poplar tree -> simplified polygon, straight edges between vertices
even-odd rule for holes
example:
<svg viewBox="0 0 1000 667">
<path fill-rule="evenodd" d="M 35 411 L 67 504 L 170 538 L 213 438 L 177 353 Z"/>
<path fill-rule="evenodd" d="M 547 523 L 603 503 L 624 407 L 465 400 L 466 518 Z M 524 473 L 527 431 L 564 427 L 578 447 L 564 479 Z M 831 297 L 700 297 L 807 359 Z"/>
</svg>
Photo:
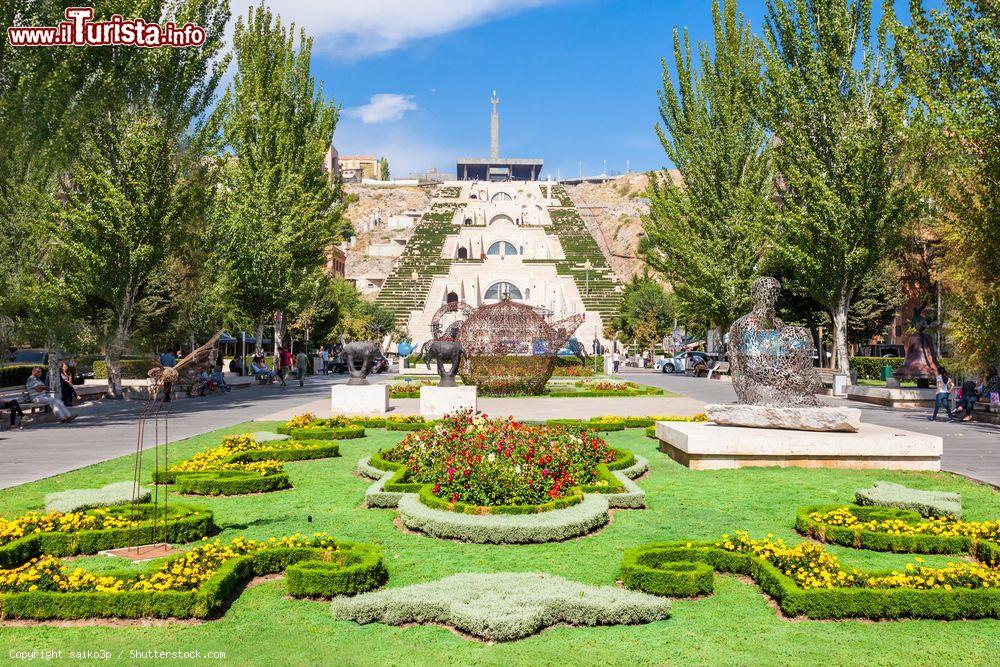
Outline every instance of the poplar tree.
<svg viewBox="0 0 1000 667">
<path fill-rule="evenodd" d="M 872 35 L 872 0 L 768 0 L 765 30 L 765 84 L 760 110 L 775 138 L 774 149 L 780 204 L 776 218 L 780 232 L 774 238 L 778 259 L 791 270 L 795 282 L 830 312 L 836 365 L 843 371 L 849 370 L 848 342 L 848 314 L 856 291 L 880 261 L 892 254 L 900 241 L 900 231 L 913 217 L 915 196 L 901 173 L 907 103 L 887 68 L 888 50 L 883 39 Z"/>
<path fill-rule="evenodd" d="M 668 175 L 654 175 L 650 189 L 650 211 L 643 221 L 646 236 L 639 247 L 650 265 L 668 279 L 679 299 L 678 309 L 684 319 L 713 323 L 721 332 L 749 308 L 749 284 L 757 277 L 759 261 L 767 243 L 770 196 L 772 181 L 767 132 L 753 110 L 759 105 L 762 62 L 759 46 L 735 0 L 728 0 L 722 5 L 713 0 L 714 47 L 701 42 L 697 46 L 697 67 L 693 62 L 688 34 L 674 31 L 673 69 L 663 60 L 662 89 L 659 94 L 661 123 L 655 129 L 666 154 L 679 171 L 682 183 L 674 183 Z"/>
<path fill-rule="evenodd" d="M 275 351 L 282 342 L 288 308 L 295 300 L 295 291 L 312 282 L 313 273 L 322 270 L 325 249 L 343 238 L 348 228 L 342 215 L 339 187 L 332 188 L 322 169 L 323 156 L 331 141 L 339 111 L 317 86 L 310 71 L 312 40 L 301 30 L 296 49 L 294 25 L 287 28 L 262 5 L 249 10 L 246 19 L 237 21 L 233 43 L 237 72 L 216 112 L 226 151 L 222 193 L 216 213 L 215 240 L 230 292 L 256 324 L 259 350 L 266 322 L 273 324 Z"/>
</svg>

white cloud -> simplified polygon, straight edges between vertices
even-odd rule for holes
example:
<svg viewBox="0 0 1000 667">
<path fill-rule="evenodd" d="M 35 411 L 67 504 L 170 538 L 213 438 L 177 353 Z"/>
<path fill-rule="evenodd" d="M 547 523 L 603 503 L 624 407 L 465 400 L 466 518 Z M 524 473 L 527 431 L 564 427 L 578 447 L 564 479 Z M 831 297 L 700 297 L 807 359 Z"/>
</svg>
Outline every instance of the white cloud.
<svg viewBox="0 0 1000 667">
<path fill-rule="evenodd" d="M 379 0 L 318 2 L 314 0 L 273 0 L 269 4 L 274 13 L 280 15 L 283 23 L 293 22 L 315 37 L 316 50 L 347 58 L 360 58 L 397 49 L 415 40 L 437 36 L 495 19 L 511 16 L 522 11 L 559 3 L 567 0 L 407 0 Z M 231 5 L 234 16 L 244 14 L 248 6 L 257 4 L 257 0 L 239 0 Z"/>
<path fill-rule="evenodd" d="M 350 117 L 358 118 L 365 124 L 381 123 L 400 120 L 407 111 L 419 109 L 412 95 L 389 93 L 379 93 L 371 96 L 368 103 L 363 105 L 346 109 L 345 114 Z"/>
</svg>

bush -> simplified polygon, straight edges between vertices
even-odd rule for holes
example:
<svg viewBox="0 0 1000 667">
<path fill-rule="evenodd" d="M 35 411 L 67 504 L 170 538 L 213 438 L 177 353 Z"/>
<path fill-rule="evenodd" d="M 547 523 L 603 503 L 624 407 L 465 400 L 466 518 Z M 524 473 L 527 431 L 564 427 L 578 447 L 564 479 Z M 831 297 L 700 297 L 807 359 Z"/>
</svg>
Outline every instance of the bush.
<svg viewBox="0 0 1000 667">
<path fill-rule="evenodd" d="M 951 516 L 957 519 L 962 516 L 961 497 L 957 493 L 938 491 L 923 491 L 884 481 L 878 481 L 870 488 L 856 490 L 855 495 L 857 504 L 865 506 L 880 506 L 914 510 L 924 517 L 946 517 Z"/>
<path fill-rule="evenodd" d="M 859 379 L 875 380 L 882 380 L 882 368 L 887 365 L 894 370 L 900 367 L 905 359 L 898 357 L 890 357 L 886 358 L 876 357 L 850 357 L 850 365 L 851 369 L 857 372 Z"/>
<path fill-rule="evenodd" d="M 336 440 L 344 440 L 360 438 L 365 436 L 365 431 L 363 426 L 353 426 L 335 427 L 331 427 L 313 426 L 309 427 L 288 429 L 278 428 L 278 432 L 288 435 L 297 440 L 321 440 L 325 441 Z"/>
<path fill-rule="evenodd" d="M 149 359 L 131 359 L 122 359 L 120 363 L 121 369 L 121 379 L 126 380 L 140 380 L 148 378 L 148 372 L 153 366 L 153 361 Z M 98 360 L 94 362 L 92 367 L 94 379 L 108 379 L 109 373 L 108 365 L 105 360 Z"/>
<path fill-rule="evenodd" d="M 465 385 L 476 385 L 483 396 L 541 395 L 553 373 L 554 365 L 553 357 L 540 356 L 483 356 L 470 358 L 463 368 L 460 376 Z"/>
<path fill-rule="evenodd" d="M 32 369 L 36 366 L 28 365 L 9 365 L 0 367 L 0 387 L 19 386 L 25 385 L 31 374 Z"/>
<path fill-rule="evenodd" d="M 62 512 L 71 512 L 95 508 L 122 504 L 130 502 L 133 498 L 134 482 L 116 482 L 97 489 L 77 489 L 47 494 L 45 498 L 45 508 L 47 512 L 57 511 Z M 143 503 L 148 502 L 151 496 L 151 491 L 146 488 L 140 488 L 138 502 Z"/>
<path fill-rule="evenodd" d="M 702 562 L 678 559 L 683 557 L 683 552 L 666 549 L 628 549 L 623 556 L 621 575 L 621 580 L 625 588 L 671 597 L 692 597 L 711 594 L 714 590 L 714 573 L 712 567 Z"/>
<path fill-rule="evenodd" d="M 488 641 L 514 641 L 531 635 L 551 625 L 562 624 L 590 626 L 647 623 L 668 618 L 671 604 L 667 601 L 610 587 L 595 587 L 564 579 L 553 574 L 521 573 L 458 574 L 440 580 L 335 600 L 333 604 L 334 619 L 363 623 L 378 622 L 395 625 L 414 623 L 446 625 Z"/>
<path fill-rule="evenodd" d="M 388 580 L 388 574 L 383 563 L 380 550 L 373 545 L 363 544 L 355 544 L 349 549 L 333 552 L 331 560 L 315 559 L 302 560 L 287 567 L 286 574 L 289 594 L 294 597 L 332 597 L 340 595 L 349 596 L 379 588 Z"/>
<path fill-rule="evenodd" d="M 961 588 L 943 589 L 838 587 L 826 588 L 803 588 L 768 561 L 754 554 L 727 550 L 710 543 L 675 542 L 646 545 L 627 550 L 623 557 L 622 581 L 626 588 L 650 592 L 661 590 L 667 595 L 673 594 L 668 588 L 669 578 L 657 576 L 655 564 L 682 561 L 704 562 L 715 570 L 752 577 L 763 592 L 776 601 L 787 616 L 805 616 L 812 619 L 864 618 L 869 619 L 923 618 L 947 620 L 982 618 L 1000 618 L 1000 590 L 993 588 Z M 637 561 L 654 572 L 648 573 L 636 568 Z M 659 552 L 657 556 L 647 555 L 651 552 Z M 630 574 L 624 573 L 627 564 Z"/>
</svg>

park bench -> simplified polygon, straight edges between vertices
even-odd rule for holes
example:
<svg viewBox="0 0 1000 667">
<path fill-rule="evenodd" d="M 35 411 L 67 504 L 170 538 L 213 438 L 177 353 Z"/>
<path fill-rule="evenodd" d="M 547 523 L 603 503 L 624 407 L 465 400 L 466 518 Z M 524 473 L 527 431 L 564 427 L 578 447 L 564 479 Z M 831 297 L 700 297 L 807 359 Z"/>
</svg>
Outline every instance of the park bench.
<svg viewBox="0 0 1000 667">
<path fill-rule="evenodd" d="M 24 414 L 24 424 L 38 423 L 44 421 L 49 421 L 48 416 L 54 417 L 51 406 L 44 404 L 40 404 L 28 402 L 28 396 L 27 392 L 23 392 L 16 396 L 10 395 L 4 396 L 5 399 L 16 399 Z M 9 429 L 11 411 L 8 407 L 0 408 L 0 430 L 5 430 Z"/>
<path fill-rule="evenodd" d="M 827 386 L 832 386 L 834 381 L 834 376 L 838 374 L 838 370 L 831 368 L 819 368 L 817 369 L 820 380 L 824 387 Z"/>
<path fill-rule="evenodd" d="M 707 379 L 712 379 L 714 373 L 717 376 L 726 375 L 730 375 L 730 363 L 725 361 L 717 361 L 708 372 Z"/>
</svg>

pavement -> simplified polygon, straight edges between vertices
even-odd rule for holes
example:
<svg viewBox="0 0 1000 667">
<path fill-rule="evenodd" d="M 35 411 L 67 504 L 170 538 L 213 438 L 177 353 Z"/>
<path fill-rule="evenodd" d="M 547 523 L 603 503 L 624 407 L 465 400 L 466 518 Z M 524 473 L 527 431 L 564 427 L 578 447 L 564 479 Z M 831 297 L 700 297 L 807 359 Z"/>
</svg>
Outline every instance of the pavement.
<svg viewBox="0 0 1000 667">
<path fill-rule="evenodd" d="M 11 487 L 136 452 L 137 420 L 143 401 L 102 401 L 73 410 L 80 415 L 73 423 L 30 427 L 22 431 L 0 432 L 0 488 Z M 689 415 L 699 413 L 705 403 L 734 402 L 735 396 L 730 382 L 647 371 L 628 371 L 618 377 L 682 394 L 678 397 L 593 398 L 541 398 L 479 399 L 479 409 L 492 416 L 511 416 L 524 421 L 563 417 L 584 418 L 605 415 Z M 306 412 L 329 416 L 330 386 L 346 382 L 346 376 L 312 376 L 301 389 L 297 384 L 260 386 L 173 403 L 170 421 L 169 443 L 246 421 L 282 420 Z M 1000 427 L 981 423 L 927 422 L 927 411 L 890 408 L 824 396 L 825 402 L 859 408 L 866 422 L 940 436 L 945 440 L 941 468 L 1000 488 Z M 419 413 L 419 399 L 393 400 L 390 414 L 407 415 Z M 394 378 L 389 376 L 375 376 L 375 382 L 391 382 Z M 148 431 L 146 447 L 153 446 Z"/>
</svg>

